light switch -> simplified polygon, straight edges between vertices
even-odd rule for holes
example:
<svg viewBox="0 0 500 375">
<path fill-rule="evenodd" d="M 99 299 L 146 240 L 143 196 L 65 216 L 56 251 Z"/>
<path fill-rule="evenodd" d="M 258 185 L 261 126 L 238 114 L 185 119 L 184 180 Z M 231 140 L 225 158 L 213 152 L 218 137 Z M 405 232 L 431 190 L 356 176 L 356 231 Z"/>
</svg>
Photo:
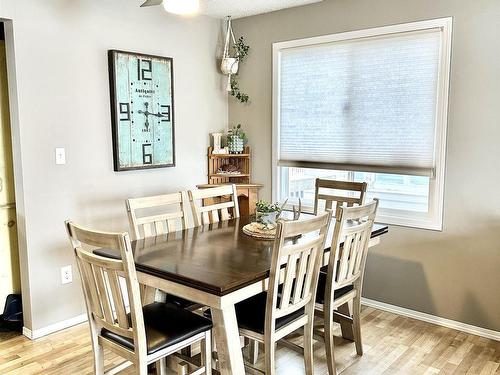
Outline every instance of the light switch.
<svg viewBox="0 0 500 375">
<path fill-rule="evenodd" d="M 59 148 L 56 148 L 55 151 L 55 157 L 56 163 L 57 165 L 61 165 L 66 164 L 65 155 L 65 148 L 61 148 L 63 147 Z"/>
</svg>

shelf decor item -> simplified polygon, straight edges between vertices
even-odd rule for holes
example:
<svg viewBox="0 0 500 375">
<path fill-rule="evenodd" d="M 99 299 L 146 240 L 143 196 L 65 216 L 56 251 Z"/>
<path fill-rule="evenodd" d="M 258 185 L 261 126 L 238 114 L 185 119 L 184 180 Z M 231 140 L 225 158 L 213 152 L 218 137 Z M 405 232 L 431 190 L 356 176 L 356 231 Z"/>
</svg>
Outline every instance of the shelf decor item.
<svg viewBox="0 0 500 375">
<path fill-rule="evenodd" d="M 175 167 L 175 162 L 173 76 L 173 62 L 172 58 L 120 51 L 110 50 L 108 54 L 109 63 L 111 102 L 113 144 L 114 166 L 114 171 L 120 171 L 166 167 Z"/>
<path fill-rule="evenodd" d="M 222 147 L 222 139 L 223 133 L 212 133 L 213 141 L 213 153 L 217 154 L 221 153 Z"/>
<path fill-rule="evenodd" d="M 247 141 L 246 135 L 241 128 L 241 124 L 239 124 L 228 130 L 227 142 L 228 150 L 229 148 L 229 153 L 234 154 L 239 154 L 243 153 L 244 145 Z"/>
</svg>

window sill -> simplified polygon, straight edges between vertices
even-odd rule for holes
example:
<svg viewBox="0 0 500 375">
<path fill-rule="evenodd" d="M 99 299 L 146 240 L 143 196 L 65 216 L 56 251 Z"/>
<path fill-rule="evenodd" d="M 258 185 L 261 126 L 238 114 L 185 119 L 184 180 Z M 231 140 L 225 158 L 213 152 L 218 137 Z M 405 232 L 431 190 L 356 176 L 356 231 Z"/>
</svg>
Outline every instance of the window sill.
<svg viewBox="0 0 500 375">
<path fill-rule="evenodd" d="M 379 209 L 376 219 L 376 223 L 419 229 L 438 231 L 442 231 L 442 220 L 429 218 L 427 214 L 415 212 L 392 210 Z M 313 214 L 314 210 L 313 206 L 306 206 L 302 205 L 301 212 L 304 213 Z M 298 202 L 287 204 L 283 209 L 287 211 L 292 211 L 294 206 L 298 208 Z"/>
</svg>

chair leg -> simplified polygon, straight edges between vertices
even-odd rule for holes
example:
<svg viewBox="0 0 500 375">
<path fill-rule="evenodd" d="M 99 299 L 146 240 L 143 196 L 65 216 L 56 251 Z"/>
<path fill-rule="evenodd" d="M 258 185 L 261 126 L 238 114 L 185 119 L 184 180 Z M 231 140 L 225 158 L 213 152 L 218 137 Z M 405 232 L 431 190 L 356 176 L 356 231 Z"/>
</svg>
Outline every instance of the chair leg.
<svg viewBox="0 0 500 375">
<path fill-rule="evenodd" d="M 265 350 L 264 348 L 265 354 L 265 374 L 268 375 L 275 375 L 275 356 L 276 344 L 275 342 L 270 340 L 268 342 L 266 339 Z"/>
<path fill-rule="evenodd" d="M 139 375 L 148 375 L 148 367 L 146 362 L 144 361 L 142 362 L 140 362 L 135 365 L 136 370 L 136 374 Z"/>
<path fill-rule="evenodd" d="M 256 364 L 258 360 L 259 348 L 259 343 L 257 340 L 249 339 L 248 350 L 250 363 L 253 365 L 255 365 Z"/>
<path fill-rule="evenodd" d="M 353 305 L 353 332 L 356 349 L 356 351 L 359 356 L 363 355 L 362 339 L 361 334 L 361 325 L 360 321 L 361 315 L 361 309 L 360 296 L 358 295 L 354 298 Z"/>
<path fill-rule="evenodd" d="M 98 335 L 99 330 L 93 320 L 89 319 L 88 321 L 90 330 L 92 346 L 93 350 L 94 360 L 94 375 L 104 375 L 104 351 L 102 346 L 99 342 Z"/>
<path fill-rule="evenodd" d="M 325 305 L 324 323 L 325 327 L 324 332 L 325 345 L 326 353 L 326 358 L 328 366 L 328 371 L 329 375 L 336 375 L 336 368 L 334 352 L 333 327 L 333 309 L 326 309 Z"/>
<path fill-rule="evenodd" d="M 166 357 L 163 358 L 155 362 L 156 372 L 157 375 L 166 375 L 167 371 L 166 361 Z"/>
<path fill-rule="evenodd" d="M 99 344 L 97 342 L 94 348 L 94 368 L 95 372 L 93 372 L 97 375 L 104 375 L 104 354 L 103 347 Z"/>
<path fill-rule="evenodd" d="M 212 338 L 211 331 L 207 331 L 205 335 L 205 339 L 201 341 L 201 365 L 206 367 L 205 368 L 205 374 L 207 375 L 211 375 L 212 373 L 212 347 L 211 342 Z"/>
<path fill-rule="evenodd" d="M 313 356 L 313 334 L 314 322 L 313 317 L 309 316 L 309 321 L 304 327 L 304 351 L 305 371 L 306 375 L 313 375 L 314 371 Z"/>
</svg>

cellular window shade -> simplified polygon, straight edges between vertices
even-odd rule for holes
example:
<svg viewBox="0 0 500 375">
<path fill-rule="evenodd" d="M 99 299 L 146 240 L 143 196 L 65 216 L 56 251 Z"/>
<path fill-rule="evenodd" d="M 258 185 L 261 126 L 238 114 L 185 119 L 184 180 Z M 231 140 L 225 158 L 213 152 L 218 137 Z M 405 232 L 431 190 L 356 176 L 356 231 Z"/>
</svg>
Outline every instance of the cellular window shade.
<svg viewBox="0 0 500 375">
<path fill-rule="evenodd" d="M 278 164 L 284 166 L 310 167 L 432 176 L 435 165 L 434 151 L 436 120 L 438 69 L 440 60 L 441 30 L 436 28 L 417 32 L 409 32 L 308 46 L 283 49 L 280 54 Z"/>
</svg>

